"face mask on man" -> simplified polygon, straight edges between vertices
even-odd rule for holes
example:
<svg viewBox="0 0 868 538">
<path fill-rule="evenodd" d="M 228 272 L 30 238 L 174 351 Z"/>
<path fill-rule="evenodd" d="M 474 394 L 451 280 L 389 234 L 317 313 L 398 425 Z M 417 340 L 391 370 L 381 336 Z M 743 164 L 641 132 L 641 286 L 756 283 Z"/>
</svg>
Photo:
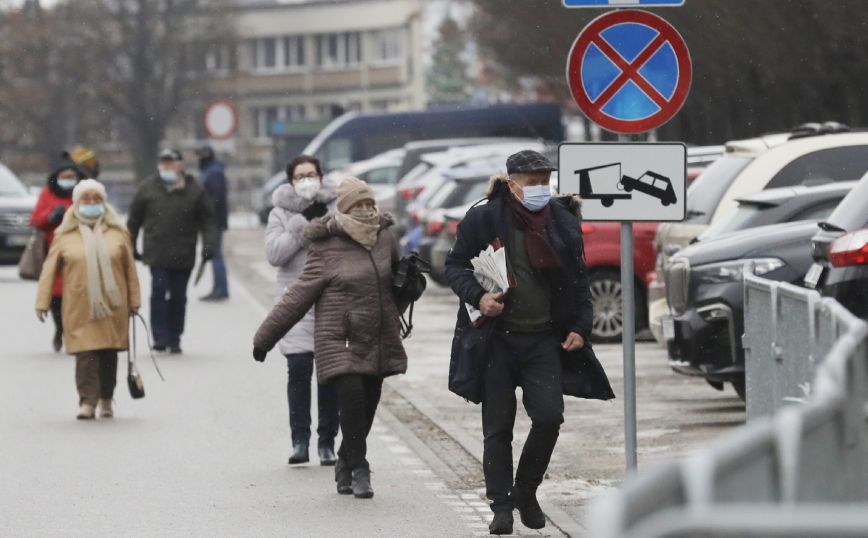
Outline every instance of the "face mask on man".
<svg viewBox="0 0 868 538">
<path fill-rule="evenodd" d="M 313 178 L 303 178 L 305 179 L 297 180 L 294 184 L 294 189 L 301 197 L 307 200 L 312 200 L 319 191 L 321 187 L 320 180 Z"/>
<path fill-rule="evenodd" d="M 80 204 L 78 210 L 81 215 L 85 217 L 92 218 L 97 218 L 103 215 L 104 211 L 104 205 L 99 203 L 97 204 Z"/>
<path fill-rule="evenodd" d="M 176 172 L 172 170 L 159 169 L 159 174 L 162 180 L 168 183 L 173 183 L 177 181 L 178 176 Z"/>
<path fill-rule="evenodd" d="M 522 187 L 513 181 L 514 184 L 519 187 L 523 195 L 521 201 L 522 205 L 529 210 L 533 212 L 541 210 L 549 203 L 551 196 L 550 186 L 548 185 L 528 186 Z"/>
<path fill-rule="evenodd" d="M 61 188 L 65 190 L 72 190 L 76 185 L 78 181 L 77 179 L 73 179 L 57 178 L 57 185 Z"/>
</svg>

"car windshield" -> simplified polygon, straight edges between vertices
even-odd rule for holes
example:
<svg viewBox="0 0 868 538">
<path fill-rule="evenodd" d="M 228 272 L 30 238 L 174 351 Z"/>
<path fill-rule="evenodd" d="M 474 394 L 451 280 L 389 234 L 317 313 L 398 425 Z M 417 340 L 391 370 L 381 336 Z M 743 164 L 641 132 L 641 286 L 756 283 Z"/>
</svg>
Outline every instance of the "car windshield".
<svg viewBox="0 0 868 538">
<path fill-rule="evenodd" d="M 753 160 L 749 157 L 726 155 L 713 163 L 701 173 L 688 189 L 687 214 L 686 223 L 705 224 L 709 222 L 723 195 L 741 171 Z"/>
<path fill-rule="evenodd" d="M 393 185 L 397 182 L 398 166 L 387 166 L 389 167 L 376 168 L 362 174 L 360 174 L 360 178 L 371 185 Z"/>
<path fill-rule="evenodd" d="M 741 203 L 737 208 L 729 212 L 724 217 L 714 224 L 709 227 L 704 233 L 700 235 L 699 239 L 703 241 L 716 238 L 722 235 L 735 232 L 750 227 L 750 223 L 755 221 L 755 217 L 764 210 L 768 209 L 768 206 L 748 203 Z"/>
<path fill-rule="evenodd" d="M 858 229 L 868 224 L 868 206 L 865 202 L 868 197 L 868 174 L 866 174 L 839 204 L 828 218 L 827 222 L 842 230 L 851 231 Z"/>
<path fill-rule="evenodd" d="M 15 197 L 27 195 L 27 190 L 14 174 L 6 167 L 0 163 L 0 196 Z"/>
</svg>

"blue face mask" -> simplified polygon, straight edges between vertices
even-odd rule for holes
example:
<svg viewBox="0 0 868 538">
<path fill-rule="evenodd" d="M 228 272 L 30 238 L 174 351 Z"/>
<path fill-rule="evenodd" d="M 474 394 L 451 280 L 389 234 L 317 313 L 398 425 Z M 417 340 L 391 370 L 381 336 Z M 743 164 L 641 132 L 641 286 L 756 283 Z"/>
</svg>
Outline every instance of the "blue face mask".
<svg viewBox="0 0 868 538">
<path fill-rule="evenodd" d="M 96 218 L 102 216 L 105 210 L 104 205 L 102 204 L 80 204 L 78 210 L 81 215 L 85 217 L 92 218 Z"/>
<path fill-rule="evenodd" d="M 177 181 L 177 174 L 175 171 L 159 169 L 159 174 L 162 180 L 168 183 L 173 183 Z"/>
<path fill-rule="evenodd" d="M 535 212 L 544 208 L 549 202 L 551 198 L 551 193 L 549 185 L 542 185 L 540 186 L 527 186 L 522 189 L 523 195 L 522 204 L 529 210 Z"/>
<path fill-rule="evenodd" d="M 65 190 L 71 190 L 75 187 L 77 183 L 77 179 L 67 179 L 57 178 L 57 185 L 61 188 Z"/>
</svg>

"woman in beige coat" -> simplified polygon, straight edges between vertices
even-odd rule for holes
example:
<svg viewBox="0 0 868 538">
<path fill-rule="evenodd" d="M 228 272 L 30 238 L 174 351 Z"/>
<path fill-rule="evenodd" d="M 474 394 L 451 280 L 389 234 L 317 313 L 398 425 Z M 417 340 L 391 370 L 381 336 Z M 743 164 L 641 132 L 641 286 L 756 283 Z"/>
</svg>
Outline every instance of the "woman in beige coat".
<svg viewBox="0 0 868 538">
<path fill-rule="evenodd" d="M 338 187 L 337 213 L 311 221 L 305 230 L 305 237 L 312 242 L 304 268 L 298 281 L 291 287 L 262 324 L 254 338 L 254 358 L 260 362 L 287 331 L 302 320 L 309 309 L 315 305 L 314 349 L 318 382 L 333 384 L 337 390 L 342 440 L 335 472 L 338 492 L 362 498 L 372 498 L 369 467 L 366 458 L 366 438 L 371 428 L 380 397 L 383 377 L 406 372 L 407 358 L 401 341 L 399 314 L 392 295 L 392 266 L 399 256 L 398 240 L 390 229 L 393 222 L 390 217 L 380 215 L 376 209 L 372 190 L 361 180 L 349 177 Z"/>
<path fill-rule="evenodd" d="M 39 280 L 36 310 L 39 320 L 44 321 L 51 304 L 51 294 L 55 276 L 62 271 L 64 280 L 62 315 L 64 320 L 63 330 L 67 353 L 76 356 L 76 380 L 79 396 L 79 419 L 93 419 L 98 403 L 101 417 L 113 417 L 112 399 L 117 377 L 117 352 L 128 348 L 129 315 L 140 308 L 140 291 L 130 236 L 112 207 L 106 203 L 105 187 L 95 180 L 89 179 L 80 182 L 73 190 L 73 205 L 65 214 L 48 254 Z"/>
</svg>

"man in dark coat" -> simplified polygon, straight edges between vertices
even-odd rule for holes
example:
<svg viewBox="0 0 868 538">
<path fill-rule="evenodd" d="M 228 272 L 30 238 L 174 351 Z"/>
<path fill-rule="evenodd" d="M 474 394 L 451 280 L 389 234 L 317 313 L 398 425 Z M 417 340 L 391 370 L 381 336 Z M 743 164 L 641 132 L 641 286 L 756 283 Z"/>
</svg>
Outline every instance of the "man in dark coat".
<svg viewBox="0 0 868 538">
<path fill-rule="evenodd" d="M 225 164 L 217 160 L 213 149 L 209 146 L 204 146 L 196 151 L 199 161 L 199 165 L 201 182 L 212 202 L 216 216 L 217 229 L 216 248 L 211 259 L 213 274 L 213 286 L 212 291 L 201 299 L 205 301 L 221 301 L 228 298 L 228 287 L 227 274 L 222 247 L 223 234 L 228 228 L 227 179 L 225 175 Z"/>
<path fill-rule="evenodd" d="M 508 177 L 493 178 L 486 201 L 472 208 L 459 226 L 456 242 L 446 261 L 446 277 L 461 301 L 450 367 L 450 389 L 473 401 L 481 400 L 484 441 L 484 470 L 487 492 L 495 516 L 490 526 L 491 534 L 512 534 L 514 508 L 518 509 L 524 526 L 534 529 L 545 527 L 545 518 L 535 495 L 546 471 L 557 440 L 564 409 L 563 393 L 606 400 L 614 396 L 589 344 L 593 315 L 583 250 L 577 200 L 567 197 L 550 200 L 549 174 L 556 169 L 542 154 L 527 150 L 510 156 L 507 161 Z M 511 287 L 505 294 L 488 292 L 480 285 L 472 270 L 471 260 L 494 242 L 505 247 Z M 533 422 L 513 481 L 511 444 L 516 410 L 515 387 L 522 386 L 524 407 Z M 469 371 L 463 362 L 478 361 L 478 375 L 471 375 L 471 385 L 478 384 L 478 390 L 462 390 L 460 377 Z M 471 324 L 467 305 L 479 310 L 484 317 L 481 324 Z"/>
<path fill-rule="evenodd" d="M 129 210 L 128 227 L 135 247 L 140 230 L 144 229 L 143 251 L 139 258 L 150 267 L 152 276 L 151 321 L 155 349 L 180 354 L 180 339 L 184 330 L 188 282 L 196 261 L 197 237 L 201 234 L 203 242 L 202 254 L 203 262 L 212 258 L 216 248 L 217 229 L 212 204 L 203 187 L 196 183 L 191 175 L 185 174 L 182 154 L 178 150 L 166 149 L 159 154 L 158 174 L 144 182 L 134 197 Z"/>
</svg>

